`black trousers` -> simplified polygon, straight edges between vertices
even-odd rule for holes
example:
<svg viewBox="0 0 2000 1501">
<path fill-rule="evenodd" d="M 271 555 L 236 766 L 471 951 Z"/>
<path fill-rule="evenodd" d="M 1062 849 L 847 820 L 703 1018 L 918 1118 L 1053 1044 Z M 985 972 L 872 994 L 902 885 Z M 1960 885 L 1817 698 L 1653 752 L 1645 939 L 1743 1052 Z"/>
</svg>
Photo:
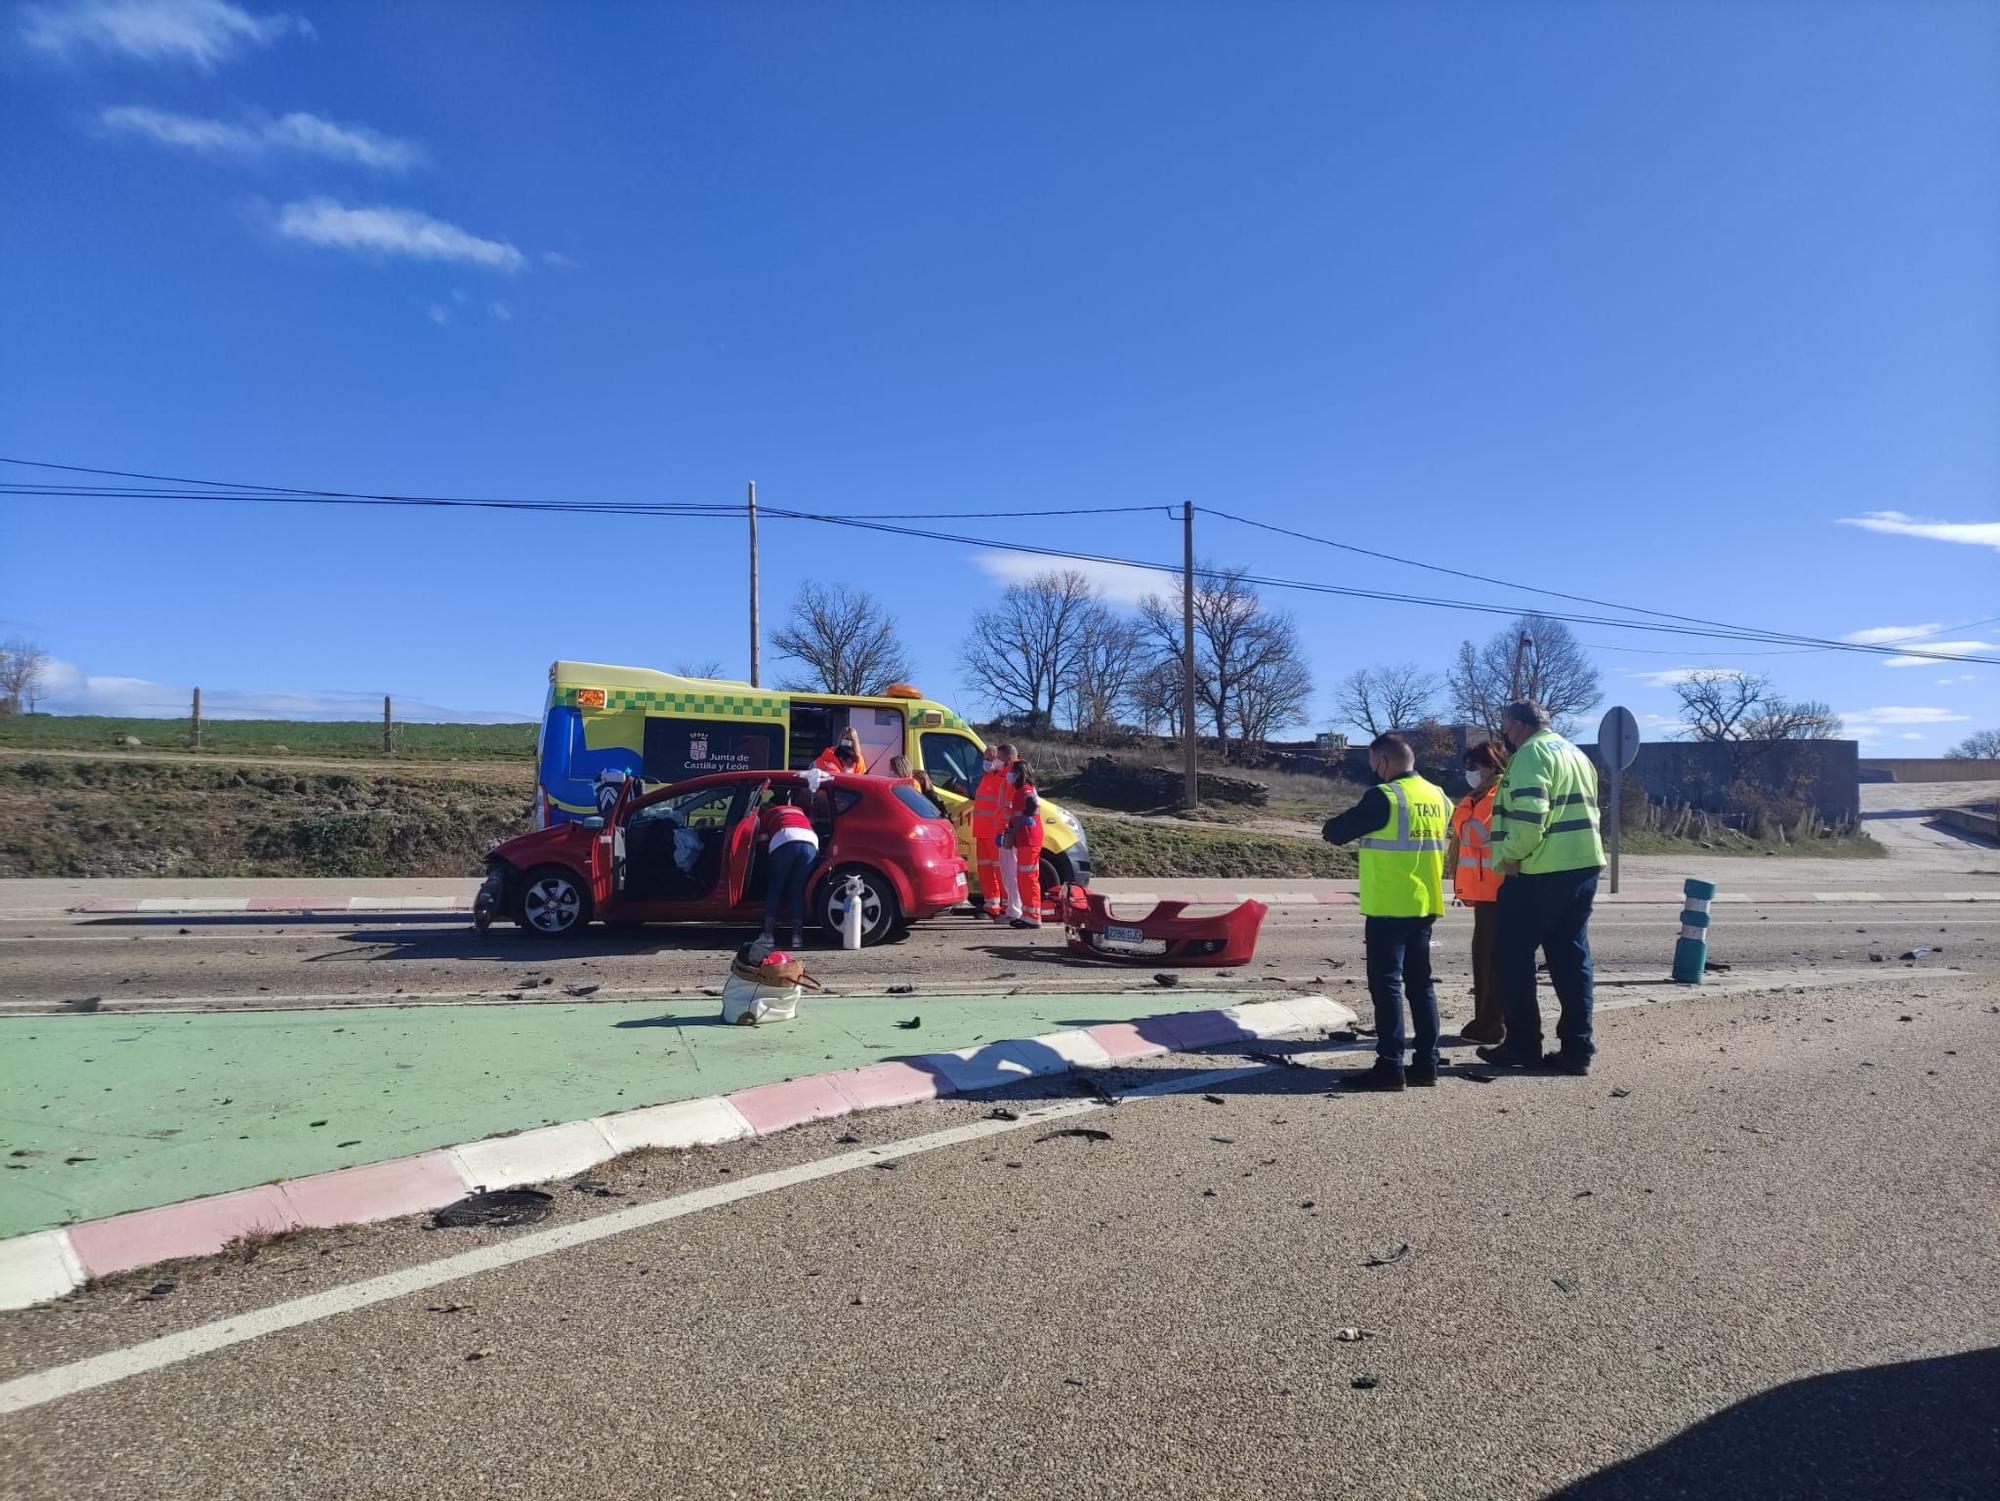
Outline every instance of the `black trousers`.
<svg viewBox="0 0 2000 1501">
<path fill-rule="evenodd" d="M 1367 978 L 1375 1013 L 1378 1058 L 1402 1065 L 1405 1040 L 1403 1005 L 1406 992 L 1411 1016 L 1412 1067 L 1435 1069 L 1438 1062 L 1439 1013 L 1431 965 L 1430 946 L 1435 917 L 1364 917 Z"/>
<path fill-rule="evenodd" d="M 1595 868 L 1528 875 L 1517 873 L 1502 882 L 1496 904 L 1498 927 L 1496 957 L 1506 1016 L 1508 1050 L 1540 1054 L 1543 1026 L 1536 998 L 1536 951 L 1546 953 L 1551 983 L 1561 1007 L 1557 1033 L 1561 1051 L 1568 1056 L 1588 1060 L 1593 1054 L 1593 965 L 1587 929 L 1600 872 Z"/>
</svg>

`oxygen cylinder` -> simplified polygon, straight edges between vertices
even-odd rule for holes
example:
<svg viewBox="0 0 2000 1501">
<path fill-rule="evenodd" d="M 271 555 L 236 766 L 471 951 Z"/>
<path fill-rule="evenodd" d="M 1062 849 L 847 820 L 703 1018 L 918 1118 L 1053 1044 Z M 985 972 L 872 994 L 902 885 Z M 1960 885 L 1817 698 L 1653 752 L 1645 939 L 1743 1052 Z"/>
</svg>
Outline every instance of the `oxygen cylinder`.
<svg viewBox="0 0 2000 1501">
<path fill-rule="evenodd" d="M 843 896 L 845 904 L 841 925 L 842 947 L 846 950 L 858 950 L 862 947 L 864 886 L 860 875 L 850 873 L 846 878 Z"/>
</svg>

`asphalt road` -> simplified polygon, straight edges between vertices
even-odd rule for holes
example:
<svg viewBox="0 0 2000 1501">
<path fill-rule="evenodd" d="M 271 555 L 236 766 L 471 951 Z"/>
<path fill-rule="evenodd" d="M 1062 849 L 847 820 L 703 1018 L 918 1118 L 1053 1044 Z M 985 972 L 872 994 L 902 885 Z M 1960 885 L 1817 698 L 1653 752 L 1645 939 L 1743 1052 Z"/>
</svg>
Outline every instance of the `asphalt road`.
<svg viewBox="0 0 2000 1501">
<path fill-rule="evenodd" d="M 597 1171 L 610 1197 L 558 1189 L 550 1221 L 521 1230 L 431 1231 L 415 1221 L 300 1235 L 238 1255 L 117 1277 L 46 1308 L 0 1315 L 0 1413 L 0 1497 L 1133 1496 L 1984 1498 L 2000 1492 L 2000 949 L 2000 906 L 1923 897 L 1993 887 L 1991 851 L 1911 839 L 1888 862 L 1766 862 L 1724 881 L 1771 898 L 1716 911 L 1729 991 L 1659 987 L 1674 932 L 1668 897 L 1600 911 L 1601 1060 L 1588 1079 L 1449 1074 L 1437 1090 L 1362 1097 L 1331 1088 L 1366 1053 L 1302 1044 L 1291 1068 L 1232 1054 L 1173 1055 L 1104 1078 L 1122 1100 L 1104 1109 L 1063 1079 L 1012 1092 L 1019 1121 L 993 1120 L 994 1098 L 952 1099 L 685 1154 L 642 1153 Z M 564 956 L 510 933 L 478 944 L 458 922 L 104 921 L 14 905 L 0 932 L 6 1005 L 37 1010 L 96 993 L 111 1007 L 461 1002 L 547 975 L 657 994 L 715 983 L 718 934 L 606 938 Z M 969 923 L 936 923 L 894 948 L 819 959 L 835 985 L 1080 987 L 1053 938 L 997 934 Z M 1350 908 L 1278 907 L 1254 965 L 1232 980 L 1253 995 L 1313 985 L 1362 1008 L 1358 919 Z M 80 1361 L 153 1351 L 160 1363 L 66 1395 L 40 1383 Z M 1447 1011 L 1463 1018 L 1463 914 L 1450 916 L 1443 945 Z M 233 1320 L 307 1299 L 277 1331 L 237 1340 Z M 479 1270 L 450 1260 L 483 1247 L 496 1259 Z"/>
<path fill-rule="evenodd" d="M 1797 990 L 1608 1010 L 1601 1067 L 1586 1080 L 1510 1077 L 1393 1097 L 1329 1097 L 1330 1072 L 1364 1060 L 1325 1053 L 1237 1080 L 923 1150 L 559 1249 L 538 1229 L 448 1233 L 398 1225 L 304 1236 L 240 1262 L 208 1263 L 117 1280 L 50 1308 L 0 1317 L 0 1377 L 13 1377 L 322 1291 L 353 1300 L 360 1280 L 511 1238 L 533 1255 L 505 1267 L 346 1310 L 0 1418 L 0 1494 L 23 1497 L 986 1495 L 1989 1497 L 2000 1483 L 2000 1289 L 1991 1254 L 2000 1171 L 2000 982 L 1889 969 L 1865 993 Z M 621 1198 L 561 1195 L 559 1228 L 827 1160 L 982 1121 L 990 1101 L 948 1101 L 709 1151 L 634 1159 L 602 1173 Z M 1180 1083 L 1241 1059 L 1174 1056 L 1116 1081 Z M 1109 1131 L 1108 1142 L 1044 1135 L 1077 1124 Z"/>
<path fill-rule="evenodd" d="M 731 949 L 749 930 L 663 929 L 634 934 L 593 933 L 579 943 L 557 946 L 504 927 L 479 938 L 462 916 L 399 922 L 368 916 L 318 920 L 204 915 L 173 919 L 86 917 L 0 920 L 0 1012 L 53 1011 L 95 999 L 104 1009 L 283 1007 L 533 998 L 540 992 L 567 1002 L 565 985 L 598 983 L 598 1001 L 701 994 L 721 986 Z M 852 953 L 824 947 L 808 953 L 810 968 L 838 994 L 868 994 L 911 983 L 927 993 L 1150 989 L 1157 965 L 1113 966 L 1069 959 L 1057 929 L 1035 935 L 996 929 L 974 918 L 943 918 L 921 926 L 903 943 Z M 2000 903 L 1937 905 L 1897 903 L 1734 906 L 1717 910 L 1712 957 L 1749 969 L 1854 965 L 1922 946 L 1938 951 L 1932 963 L 1973 964 L 2000 952 Z M 1360 918 L 1349 908 L 1280 907 L 1267 918 L 1255 961 L 1235 972 L 1184 971 L 1185 982 L 1258 994 L 1286 989 L 1362 989 Z M 1593 924 L 1599 964 L 1608 974 L 1663 973 L 1671 961 L 1678 902 L 1606 909 Z M 1440 967 L 1448 1001 L 1468 993 L 1469 914 L 1448 913 L 1440 937 Z"/>
</svg>

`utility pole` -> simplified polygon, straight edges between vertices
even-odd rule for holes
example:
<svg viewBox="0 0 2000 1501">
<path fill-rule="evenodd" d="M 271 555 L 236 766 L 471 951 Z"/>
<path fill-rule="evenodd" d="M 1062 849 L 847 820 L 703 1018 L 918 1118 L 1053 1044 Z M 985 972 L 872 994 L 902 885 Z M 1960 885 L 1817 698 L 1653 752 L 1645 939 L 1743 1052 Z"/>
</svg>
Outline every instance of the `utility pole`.
<svg viewBox="0 0 2000 1501">
<path fill-rule="evenodd" d="M 383 739 L 383 752 L 385 756 L 393 755 L 393 725 L 391 696 L 385 694 L 384 698 L 382 735 Z"/>
<path fill-rule="evenodd" d="M 749 621 L 750 637 L 749 660 L 749 682 L 754 687 L 760 686 L 760 605 L 759 560 L 756 483 L 752 480 L 748 485 L 747 507 L 749 534 Z"/>
<path fill-rule="evenodd" d="M 1184 803 L 1189 808 L 1197 807 L 1199 800 L 1196 707 L 1194 612 L 1194 574 L 1193 505 L 1184 501 L 1183 512 L 1184 534 L 1183 601 L 1183 729 Z"/>
<path fill-rule="evenodd" d="M 191 747 L 199 750 L 201 743 L 202 724 L 201 709 L 201 690 L 196 686 L 192 691 L 192 703 L 191 718 L 192 722 Z"/>
<path fill-rule="evenodd" d="M 1522 676 L 1523 660 L 1527 652 L 1532 649 L 1532 638 L 1525 633 L 1520 633 L 1517 638 L 1510 676 L 1510 701 L 1520 701 L 1524 696 L 1524 688 Z"/>
</svg>

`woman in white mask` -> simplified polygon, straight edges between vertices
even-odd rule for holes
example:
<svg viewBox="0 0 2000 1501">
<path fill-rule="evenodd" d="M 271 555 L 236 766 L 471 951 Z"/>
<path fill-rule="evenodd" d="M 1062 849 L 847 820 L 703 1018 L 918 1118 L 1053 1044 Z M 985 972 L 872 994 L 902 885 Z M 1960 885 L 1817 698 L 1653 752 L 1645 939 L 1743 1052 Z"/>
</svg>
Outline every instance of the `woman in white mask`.
<svg viewBox="0 0 2000 1501">
<path fill-rule="evenodd" d="M 1473 909 L 1472 969 L 1474 1004 L 1474 1021 L 1458 1028 L 1460 1036 L 1479 1043 L 1498 1045 L 1505 1037 L 1504 1015 L 1495 963 L 1496 916 L 1495 905 L 1501 880 L 1492 860 L 1492 810 L 1495 789 L 1506 764 L 1506 752 L 1500 741 L 1491 740 L 1470 746 L 1462 759 L 1470 790 L 1457 804 L 1452 815 L 1446 861 L 1457 902 Z"/>
</svg>

